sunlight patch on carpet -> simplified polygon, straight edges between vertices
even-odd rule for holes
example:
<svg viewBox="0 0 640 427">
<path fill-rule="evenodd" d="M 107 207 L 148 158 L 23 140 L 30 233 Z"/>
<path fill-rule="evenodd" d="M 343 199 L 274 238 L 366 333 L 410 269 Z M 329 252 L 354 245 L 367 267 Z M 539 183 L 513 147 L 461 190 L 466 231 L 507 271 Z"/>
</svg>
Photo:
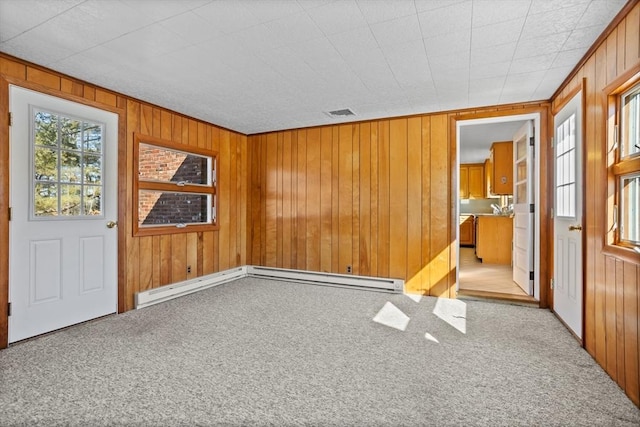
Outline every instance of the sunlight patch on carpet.
<svg viewBox="0 0 640 427">
<path fill-rule="evenodd" d="M 379 311 L 373 319 L 374 322 L 403 331 L 405 330 L 409 322 L 410 318 L 394 305 L 390 302 L 386 302 L 382 309 Z"/>
<path fill-rule="evenodd" d="M 422 295 L 418 294 L 413 294 L 405 293 L 405 297 L 406 296 L 415 302 L 418 303 L 421 301 L 422 297 Z"/>
<path fill-rule="evenodd" d="M 427 332 L 426 334 L 425 332 L 425 338 L 430 341 L 437 343 L 439 343 L 439 342 L 434 336 Z"/>
<path fill-rule="evenodd" d="M 438 298 L 434 309 L 432 313 L 462 333 L 466 334 L 466 303 L 460 300 L 443 298 Z"/>
</svg>

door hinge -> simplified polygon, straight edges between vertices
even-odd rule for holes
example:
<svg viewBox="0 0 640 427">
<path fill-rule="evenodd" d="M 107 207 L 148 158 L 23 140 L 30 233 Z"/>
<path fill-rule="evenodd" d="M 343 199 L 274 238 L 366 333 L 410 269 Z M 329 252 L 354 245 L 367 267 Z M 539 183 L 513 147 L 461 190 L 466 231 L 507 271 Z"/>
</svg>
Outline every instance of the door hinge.
<svg viewBox="0 0 640 427">
<path fill-rule="evenodd" d="M 551 208 L 550 211 L 550 216 L 552 220 L 554 217 L 554 208 Z"/>
<path fill-rule="evenodd" d="M 12 117 L 12 113 L 10 112 L 8 112 L 8 116 L 9 126 L 12 126 L 13 122 Z"/>
<path fill-rule="evenodd" d="M 552 289 L 553 291 L 554 287 L 554 279 L 552 279 L 554 278 L 550 279 L 550 289 Z"/>
<path fill-rule="evenodd" d="M 531 213 L 535 213 L 535 206 L 534 204 L 530 204 L 529 207 L 529 212 Z"/>
<path fill-rule="evenodd" d="M 10 301 L 8 304 L 7 310 L 7 314 L 8 312 L 7 316 L 11 316 L 11 312 L 12 304 Z"/>
<path fill-rule="evenodd" d="M 535 139 L 532 135 L 529 139 L 529 144 L 530 146 L 534 146 L 535 140 Z"/>
<path fill-rule="evenodd" d="M 532 281 L 534 280 L 534 271 L 530 271 L 529 274 L 529 280 Z"/>
<path fill-rule="evenodd" d="M 12 209 L 10 206 L 8 209 L 8 220 L 11 221 L 12 219 Z"/>
</svg>

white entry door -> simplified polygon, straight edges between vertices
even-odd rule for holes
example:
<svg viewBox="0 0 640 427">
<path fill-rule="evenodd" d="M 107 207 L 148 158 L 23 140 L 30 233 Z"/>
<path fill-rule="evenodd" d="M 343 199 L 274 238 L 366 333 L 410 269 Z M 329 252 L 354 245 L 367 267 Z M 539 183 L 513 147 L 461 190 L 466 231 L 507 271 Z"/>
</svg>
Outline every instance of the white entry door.
<svg viewBox="0 0 640 427">
<path fill-rule="evenodd" d="M 532 276 L 533 268 L 533 244 L 534 240 L 533 227 L 533 213 L 531 208 L 534 202 L 534 164 L 533 146 L 530 142 L 533 137 L 533 121 L 527 121 L 518 131 L 513 138 L 514 168 L 514 193 L 513 197 L 514 209 L 513 234 L 513 279 L 528 295 L 533 295 L 534 287 L 534 281 Z"/>
<path fill-rule="evenodd" d="M 17 87 L 11 85 L 9 94 L 12 119 L 10 131 L 10 203 L 11 207 L 9 293 L 11 312 L 9 319 L 9 343 L 115 312 L 117 308 L 117 231 L 114 227 L 117 216 L 117 150 L 118 118 L 116 114 Z"/>
<path fill-rule="evenodd" d="M 581 93 L 579 93 L 554 117 L 555 135 L 554 153 L 555 159 L 555 172 L 554 187 L 555 191 L 554 216 L 554 311 L 576 335 L 578 338 L 582 338 L 582 301 L 583 297 L 582 284 L 582 195 L 582 171 L 581 154 L 582 150 L 581 127 L 582 119 L 581 115 L 582 107 Z"/>
</svg>

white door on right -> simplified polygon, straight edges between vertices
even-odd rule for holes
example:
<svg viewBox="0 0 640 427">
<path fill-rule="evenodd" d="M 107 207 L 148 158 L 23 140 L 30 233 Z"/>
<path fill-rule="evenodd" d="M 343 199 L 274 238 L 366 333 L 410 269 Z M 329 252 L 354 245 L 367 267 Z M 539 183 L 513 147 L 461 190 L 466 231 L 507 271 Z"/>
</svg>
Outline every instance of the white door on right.
<svg viewBox="0 0 640 427">
<path fill-rule="evenodd" d="M 527 121 L 516 133 L 513 138 L 514 168 L 514 187 L 513 204 L 514 208 L 513 231 L 513 281 L 517 284 L 529 295 L 533 295 L 534 291 L 533 280 L 533 259 L 534 247 L 533 218 L 534 214 L 531 208 L 534 201 L 534 190 L 533 167 L 534 159 L 532 142 L 534 138 L 533 121 Z"/>
<path fill-rule="evenodd" d="M 580 91 L 554 117 L 555 136 L 554 153 L 555 160 L 554 185 L 555 192 L 554 215 L 554 311 L 578 338 L 582 339 L 583 310 L 582 253 L 583 244 L 582 229 L 582 134 L 582 96 Z"/>
</svg>

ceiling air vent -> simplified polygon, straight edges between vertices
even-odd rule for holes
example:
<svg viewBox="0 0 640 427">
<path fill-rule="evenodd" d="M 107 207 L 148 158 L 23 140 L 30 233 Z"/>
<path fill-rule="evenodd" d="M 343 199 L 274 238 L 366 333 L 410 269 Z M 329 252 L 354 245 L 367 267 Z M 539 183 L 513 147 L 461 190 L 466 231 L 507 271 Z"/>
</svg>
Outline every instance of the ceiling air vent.
<svg viewBox="0 0 640 427">
<path fill-rule="evenodd" d="M 351 116 L 355 116 L 355 113 L 349 109 L 341 109 L 339 110 L 335 110 L 324 113 L 331 117 L 338 118 L 346 117 Z"/>
</svg>

